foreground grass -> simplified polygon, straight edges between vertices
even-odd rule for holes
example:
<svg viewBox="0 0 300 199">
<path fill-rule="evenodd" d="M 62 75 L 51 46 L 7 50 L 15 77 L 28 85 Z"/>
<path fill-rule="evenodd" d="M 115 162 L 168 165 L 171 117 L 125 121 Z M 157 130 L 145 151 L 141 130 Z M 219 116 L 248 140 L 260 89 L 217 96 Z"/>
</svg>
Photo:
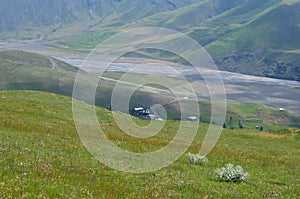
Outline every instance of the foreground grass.
<svg viewBox="0 0 300 199">
<path fill-rule="evenodd" d="M 7 198 L 142 198 L 259 198 L 263 197 L 276 198 L 299 198 L 300 186 L 300 172 L 299 168 L 300 156 L 300 140 L 299 131 L 295 130 L 290 133 L 265 133 L 244 130 L 234 131 L 224 131 L 217 145 L 208 156 L 209 162 L 204 166 L 190 165 L 184 155 L 173 164 L 159 171 L 145 174 L 131 174 L 115 171 L 98 162 L 83 146 L 77 134 L 72 120 L 71 99 L 66 97 L 46 93 L 22 91 L 13 91 L 9 92 L 0 92 L 0 197 Z M 109 138 L 121 147 L 128 150 L 142 152 L 153 150 L 167 144 L 176 133 L 178 122 L 174 121 L 168 121 L 163 131 L 153 138 L 140 140 L 127 136 L 120 131 L 114 122 L 110 112 L 99 108 L 97 112 Z M 250 174 L 249 180 L 245 183 L 238 184 L 217 182 L 214 176 L 214 170 L 228 163 L 239 164 Z M 207 128 L 207 124 L 200 124 L 199 132 L 189 151 L 196 153 L 200 148 L 202 140 Z"/>
</svg>

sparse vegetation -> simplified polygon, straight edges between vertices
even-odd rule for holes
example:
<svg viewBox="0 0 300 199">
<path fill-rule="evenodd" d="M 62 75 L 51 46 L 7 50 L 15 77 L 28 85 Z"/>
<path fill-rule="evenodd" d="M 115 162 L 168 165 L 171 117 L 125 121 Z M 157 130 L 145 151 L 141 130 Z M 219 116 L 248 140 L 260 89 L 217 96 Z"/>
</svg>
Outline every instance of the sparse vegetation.
<svg viewBox="0 0 300 199">
<path fill-rule="evenodd" d="M 231 164 L 228 164 L 224 167 L 216 169 L 215 174 L 216 172 L 217 180 L 221 181 L 230 182 L 244 182 L 248 179 L 249 175 L 241 166 L 235 166 Z"/>
<path fill-rule="evenodd" d="M 203 156 L 202 156 L 199 154 L 188 153 L 187 156 L 190 164 L 196 164 L 203 165 L 207 163 L 208 161 L 207 157 Z"/>
</svg>

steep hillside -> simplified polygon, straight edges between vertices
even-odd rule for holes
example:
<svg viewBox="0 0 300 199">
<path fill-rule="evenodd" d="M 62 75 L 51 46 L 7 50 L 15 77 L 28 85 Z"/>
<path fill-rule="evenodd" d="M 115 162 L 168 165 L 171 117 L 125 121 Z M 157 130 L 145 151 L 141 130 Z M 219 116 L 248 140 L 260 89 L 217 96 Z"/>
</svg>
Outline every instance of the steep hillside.
<svg viewBox="0 0 300 199">
<path fill-rule="evenodd" d="M 54 35 L 54 38 L 59 37 L 64 37 L 80 35 L 90 30 L 92 27 L 103 26 L 103 24 L 120 26 L 137 19 L 137 18 L 141 18 L 160 12 L 172 10 L 197 2 L 197 0 L 190 0 L 182 1 L 178 0 L 174 1 L 164 0 L 146 1 L 148 0 L 126 0 L 122 1 L 118 0 L 54 0 L 56 1 L 48 0 L 42 1 L 34 0 L 24 1 L 20 2 L 16 0 L 8 1 L 9 0 L 4 0 L 0 9 L 0 16 L 1 20 L 0 27 L 0 32 L 6 33 L 11 32 L 16 34 L 6 34 L 0 35 L 4 38 L 16 38 L 34 40 L 38 39 L 41 40 L 47 39 Z"/>
<path fill-rule="evenodd" d="M 288 79 L 300 80 L 299 72 L 300 58 L 299 60 L 300 38 L 300 29 L 298 25 L 300 22 L 300 15 L 298 11 L 300 8 L 300 2 L 291 5 L 287 4 L 280 4 L 270 7 L 250 18 L 244 23 L 237 26 L 222 38 L 219 38 L 207 44 L 207 49 L 216 59 L 217 63 L 221 68 L 232 71 L 238 71 L 243 73 Z M 236 16 L 236 12 L 228 12 L 223 18 L 228 18 L 232 16 Z M 197 32 L 201 35 L 201 29 Z"/>
<path fill-rule="evenodd" d="M 96 1 L 90 0 L 86 1 L 82 0 L 54 0 L 56 1 L 49 0 L 41 1 L 35 0 L 23 1 L 13 0 L 11 1 L 3 1 L 0 10 L 2 22 L 1 25 L 1 31 L 15 31 L 13 30 L 22 31 L 27 29 L 25 28 L 43 27 L 55 25 L 60 25 L 57 27 L 64 25 L 79 21 L 85 19 L 94 20 L 98 18 L 105 17 L 112 9 L 115 3 L 118 3 L 118 1 L 111 0 L 107 1 Z M 18 10 L 18 12 L 14 11 Z"/>
<path fill-rule="evenodd" d="M 141 20 L 139 23 L 142 25 L 150 25 L 148 26 L 154 25 L 161 26 L 172 29 L 184 31 L 198 27 L 201 24 L 215 17 L 216 16 L 221 14 L 236 7 L 244 4 L 247 0 L 238 0 L 234 1 L 226 0 L 203 0 L 194 4 L 186 6 L 182 8 L 177 9 L 173 11 L 165 12 L 156 14 Z"/>
</svg>

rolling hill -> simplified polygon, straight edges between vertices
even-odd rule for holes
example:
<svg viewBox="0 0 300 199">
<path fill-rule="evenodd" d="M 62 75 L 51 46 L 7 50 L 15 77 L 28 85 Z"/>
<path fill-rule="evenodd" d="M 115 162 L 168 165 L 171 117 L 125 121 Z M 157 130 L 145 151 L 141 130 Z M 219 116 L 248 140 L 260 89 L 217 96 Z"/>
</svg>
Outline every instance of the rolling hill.
<svg viewBox="0 0 300 199">
<path fill-rule="evenodd" d="M 45 91 L 67 95 L 71 96 L 74 82 L 74 79 L 78 69 L 65 63 L 46 56 L 20 51 L 0 51 L 0 80 L 1 78 L 0 87 L 1 90 L 36 90 Z"/>
</svg>

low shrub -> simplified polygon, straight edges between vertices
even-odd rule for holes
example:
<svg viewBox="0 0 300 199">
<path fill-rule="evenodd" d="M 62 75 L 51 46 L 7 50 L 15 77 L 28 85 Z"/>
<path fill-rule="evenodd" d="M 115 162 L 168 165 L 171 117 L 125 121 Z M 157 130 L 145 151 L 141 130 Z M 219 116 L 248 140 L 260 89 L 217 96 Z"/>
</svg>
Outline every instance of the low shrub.
<svg viewBox="0 0 300 199">
<path fill-rule="evenodd" d="M 245 171 L 244 170 L 241 166 L 235 166 L 231 164 L 228 164 L 224 167 L 216 169 L 217 180 L 221 181 L 230 182 L 243 182 L 247 180 L 249 176 L 249 174 Z"/>
<path fill-rule="evenodd" d="M 187 156 L 190 164 L 196 164 L 203 165 L 209 160 L 204 156 L 202 156 L 199 154 L 188 153 Z"/>
</svg>

